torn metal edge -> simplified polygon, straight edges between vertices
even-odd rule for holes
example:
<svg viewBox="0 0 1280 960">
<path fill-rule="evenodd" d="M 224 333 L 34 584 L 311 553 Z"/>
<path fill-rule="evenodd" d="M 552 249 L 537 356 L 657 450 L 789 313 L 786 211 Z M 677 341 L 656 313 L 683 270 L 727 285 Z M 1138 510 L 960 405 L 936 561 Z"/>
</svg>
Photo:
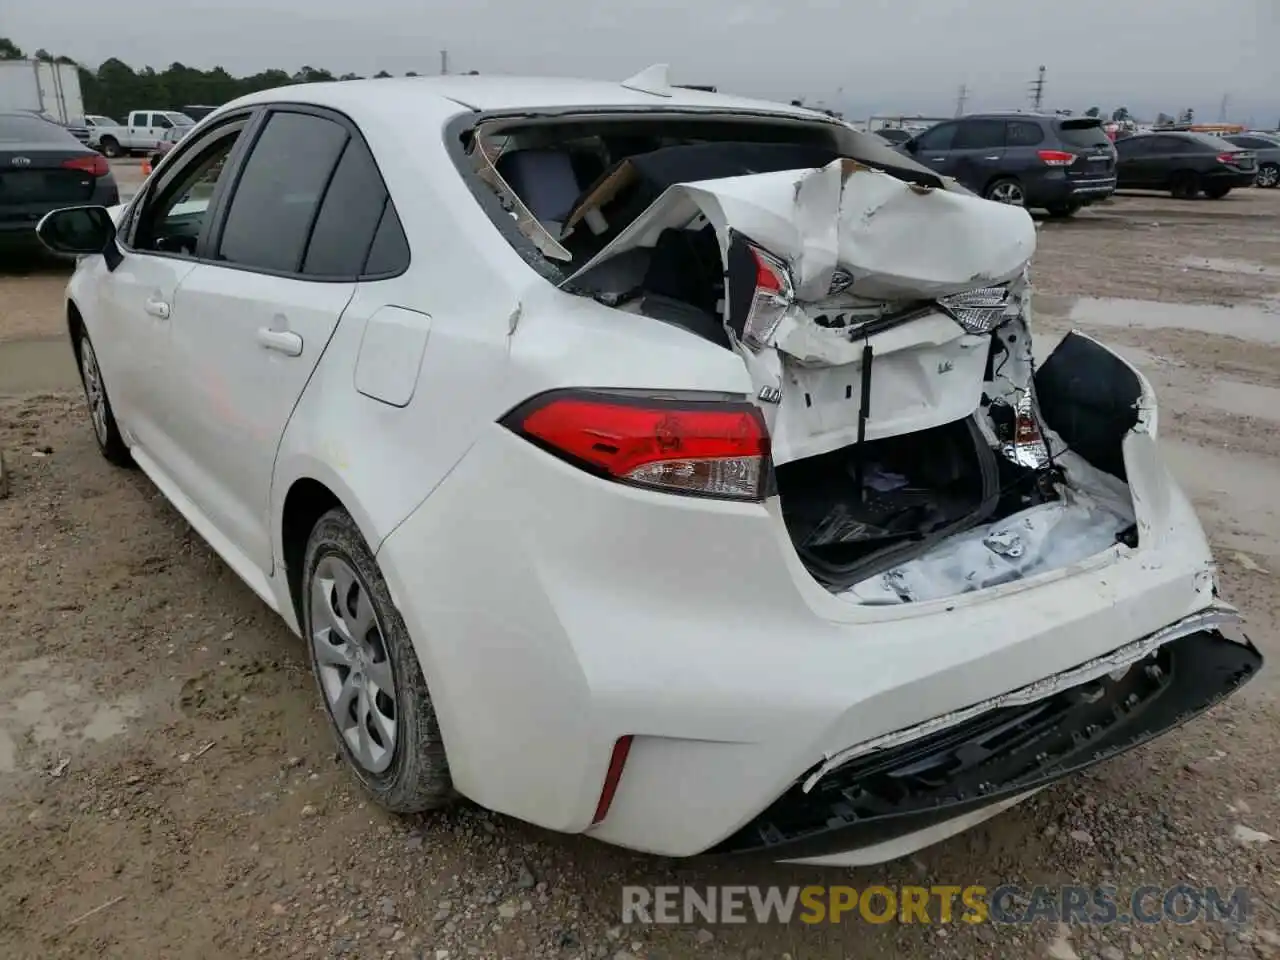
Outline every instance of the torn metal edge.
<svg viewBox="0 0 1280 960">
<path fill-rule="evenodd" d="M 1242 623 L 1242 618 L 1235 608 L 1219 603 L 1191 615 L 1109 653 L 1052 676 L 1040 679 L 1017 689 L 956 711 L 936 717 L 906 729 L 889 733 L 830 755 L 803 783 L 803 792 L 808 793 L 826 774 L 852 760 L 872 752 L 897 746 L 958 724 L 994 709 L 1029 704 L 1090 681 L 1119 668 L 1131 665 L 1166 643 L 1209 627 Z"/>
</svg>

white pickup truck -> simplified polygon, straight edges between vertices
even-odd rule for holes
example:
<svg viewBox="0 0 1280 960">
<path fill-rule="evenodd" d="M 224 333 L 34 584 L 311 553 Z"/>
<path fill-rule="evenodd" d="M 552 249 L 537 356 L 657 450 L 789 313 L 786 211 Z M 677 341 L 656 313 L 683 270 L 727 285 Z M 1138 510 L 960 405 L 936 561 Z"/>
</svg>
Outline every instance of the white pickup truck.
<svg viewBox="0 0 1280 960">
<path fill-rule="evenodd" d="M 136 110 L 129 113 L 126 124 L 116 126 L 95 124 L 90 129 L 89 144 L 109 157 L 120 157 L 136 152 L 154 153 L 167 132 L 177 127 L 191 127 L 195 121 L 181 112 L 162 110 Z"/>
</svg>

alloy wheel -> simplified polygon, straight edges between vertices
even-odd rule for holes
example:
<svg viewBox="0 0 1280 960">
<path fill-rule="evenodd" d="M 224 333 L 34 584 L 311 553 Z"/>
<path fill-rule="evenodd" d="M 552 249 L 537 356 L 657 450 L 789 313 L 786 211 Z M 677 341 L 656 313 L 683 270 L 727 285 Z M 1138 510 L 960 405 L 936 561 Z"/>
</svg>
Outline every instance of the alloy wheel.
<svg viewBox="0 0 1280 960">
<path fill-rule="evenodd" d="M 1263 188 L 1275 188 L 1280 182 L 1280 166 L 1267 165 L 1258 172 L 1255 182 L 1256 186 Z"/>
<path fill-rule="evenodd" d="M 378 774 L 386 770 L 395 758 L 398 710 L 394 673 L 378 619 L 368 590 L 349 563 L 334 553 L 321 558 L 312 577 L 311 641 L 327 708 L 357 764 L 369 773 Z"/>
<path fill-rule="evenodd" d="M 107 402 L 100 372 L 92 346 L 87 338 L 82 338 L 80 346 L 80 362 L 82 378 L 95 434 L 100 444 L 106 446 L 109 439 L 107 415 Z"/>
<path fill-rule="evenodd" d="M 990 192 L 989 199 L 994 201 L 1011 205 L 1023 206 L 1025 202 L 1025 196 L 1019 184 L 1011 181 L 1007 181 L 995 185 Z"/>
</svg>

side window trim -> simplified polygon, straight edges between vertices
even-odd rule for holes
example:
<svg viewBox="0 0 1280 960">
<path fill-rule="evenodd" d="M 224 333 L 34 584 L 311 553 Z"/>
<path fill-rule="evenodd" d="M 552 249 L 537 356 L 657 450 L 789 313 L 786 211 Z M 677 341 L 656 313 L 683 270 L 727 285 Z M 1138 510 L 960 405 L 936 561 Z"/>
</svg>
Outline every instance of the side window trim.
<svg viewBox="0 0 1280 960">
<path fill-rule="evenodd" d="M 238 154 L 232 176 L 227 180 L 225 192 L 219 184 L 218 209 L 212 208 L 209 222 L 197 249 L 197 260 L 219 267 L 308 282 L 325 283 L 388 279 L 406 272 L 412 260 L 412 250 L 403 270 L 393 274 L 366 274 L 363 270 L 359 276 L 332 277 L 304 274 L 305 254 L 325 199 L 342 157 L 341 152 L 335 163 L 308 229 L 303 258 L 295 272 L 275 271 L 214 259 L 220 246 L 230 201 L 234 196 L 249 157 L 271 116 L 277 113 L 296 113 L 319 117 L 340 124 L 350 137 L 342 153 L 356 140 L 368 150 L 384 186 L 386 182 L 376 158 L 359 128 L 349 116 L 335 109 L 309 104 L 280 101 L 260 105 L 252 126 L 241 137 L 234 152 Z M 388 187 L 388 198 L 384 206 L 383 217 L 395 204 Z M 376 229 L 370 244 L 370 253 L 377 236 Z"/>
<path fill-rule="evenodd" d="M 153 199 L 162 195 L 176 180 L 189 171 L 192 160 L 197 157 L 216 140 L 228 134 L 234 126 L 241 127 L 240 137 L 226 162 L 226 170 L 235 170 L 243 156 L 243 145 L 258 119 L 253 109 L 232 114 L 201 133 L 199 137 L 188 141 L 175 148 L 176 155 L 166 168 L 162 177 L 141 191 L 127 214 L 128 228 L 125 236 L 120 238 L 121 245 L 126 251 L 136 255 L 159 256 L 178 256 L 159 251 L 138 251 L 133 244 L 142 211 Z M 210 203 L 210 215 L 202 232 L 207 232 L 216 212 L 215 205 L 224 191 L 221 182 Z M 200 259 L 198 242 L 196 259 Z"/>
<path fill-rule="evenodd" d="M 296 272 L 303 275 L 317 224 L 335 178 L 342 165 L 343 159 L 351 148 L 355 138 L 350 128 L 347 128 L 347 138 L 342 147 L 326 180 L 308 226 Z"/>
</svg>

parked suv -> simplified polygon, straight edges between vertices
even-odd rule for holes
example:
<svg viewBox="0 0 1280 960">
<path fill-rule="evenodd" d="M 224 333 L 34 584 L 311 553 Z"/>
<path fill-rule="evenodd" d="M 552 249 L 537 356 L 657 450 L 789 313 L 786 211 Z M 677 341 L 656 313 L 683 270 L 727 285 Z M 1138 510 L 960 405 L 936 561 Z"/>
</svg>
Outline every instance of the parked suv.
<svg viewBox="0 0 1280 960">
<path fill-rule="evenodd" d="M 1255 154 L 1258 168 L 1255 183 L 1260 188 L 1274 189 L 1280 186 L 1280 135 L 1248 132 L 1242 134 L 1226 136 L 1222 138 L 1229 143 Z"/>
<path fill-rule="evenodd" d="M 1195 199 L 1201 192 L 1213 199 L 1222 199 L 1233 189 L 1252 185 L 1259 171 L 1255 153 L 1241 149 L 1221 138 L 1204 133 L 1171 131 L 1136 136 L 1117 143 L 1118 158 L 1117 169 L 1119 188 L 1166 191 L 1178 198 Z"/>
<path fill-rule="evenodd" d="M 1012 113 L 972 115 L 938 124 L 903 144 L 901 148 L 925 165 L 989 199 L 1028 207 L 1043 208 L 1057 216 L 1070 216 L 1084 206 L 1110 196 L 1115 190 L 1115 149 L 1098 119 Z"/>
</svg>

